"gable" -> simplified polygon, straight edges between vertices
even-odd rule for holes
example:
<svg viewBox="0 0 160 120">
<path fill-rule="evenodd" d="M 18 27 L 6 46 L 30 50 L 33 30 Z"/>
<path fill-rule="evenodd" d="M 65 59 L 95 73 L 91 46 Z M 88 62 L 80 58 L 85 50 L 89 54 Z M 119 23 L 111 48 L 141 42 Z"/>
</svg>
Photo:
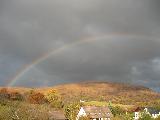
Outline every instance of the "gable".
<svg viewBox="0 0 160 120">
<path fill-rule="evenodd" d="M 81 107 L 79 112 L 78 115 L 79 116 L 86 116 L 87 115 L 83 107 Z"/>
</svg>

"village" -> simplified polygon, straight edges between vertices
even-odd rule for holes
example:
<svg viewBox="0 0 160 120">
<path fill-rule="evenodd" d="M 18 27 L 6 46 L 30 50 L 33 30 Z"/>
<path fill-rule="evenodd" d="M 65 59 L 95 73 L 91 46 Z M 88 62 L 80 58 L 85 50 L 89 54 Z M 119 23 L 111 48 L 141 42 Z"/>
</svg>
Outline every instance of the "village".
<svg viewBox="0 0 160 120">
<path fill-rule="evenodd" d="M 120 110 L 120 107 L 114 107 L 118 109 L 111 108 L 113 107 L 109 104 L 108 106 L 81 106 L 79 110 L 76 113 L 76 120 L 160 120 L 160 110 L 157 109 L 152 107 L 136 107 L 131 111 L 127 111 L 127 108 L 126 111 Z M 53 118 L 51 119 L 56 120 L 70 120 L 64 116 L 66 114 L 61 111 L 54 111 L 53 113 L 52 111 Z M 84 103 L 85 101 L 80 100 L 80 102 Z M 118 116 L 118 117 L 115 116 L 119 115 Z M 125 117 L 122 117 L 123 116 Z M 118 118 L 119 117 L 121 118 Z"/>
<path fill-rule="evenodd" d="M 125 90 L 133 89 L 135 92 L 135 87 L 133 88 L 123 86 L 123 94 L 117 100 L 118 96 L 111 94 L 114 99 L 110 100 L 105 99 L 110 97 L 106 93 L 106 98 L 101 96 L 104 92 L 91 94 L 90 90 L 93 92 L 95 88 L 95 84 L 97 86 L 101 85 L 102 89 L 102 83 L 96 83 L 92 84 L 91 88 L 86 91 L 84 87 L 82 89 L 78 88 L 75 92 L 73 85 L 64 85 L 57 88 L 43 88 L 39 89 L 27 88 L 0 88 L 0 120 L 40 120 L 160 120 L 160 107 L 159 94 L 143 88 L 139 88 L 141 91 L 140 93 L 136 92 L 136 96 L 141 96 L 141 100 L 137 97 L 129 96 L 125 96 L 128 95 L 124 91 Z M 105 87 L 106 86 L 111 84 L 105 83 Z M 85 91 L 82 95 L 82 90 L 85 90 Z M 143 100 L 147 100 L 148 97 L 148 101 L 141 101 Z M 132 92 L 127 93 L 130 95 Z M 88 87 L 91 83 L 88 84 L 87 89 Z M 146 93 L 144 97 L 144 92 Z M 151 100 L 154 96 L 155 98 Z M 118 83 L 118 87 L 120 86 Z M 114 84 L 113 83 L 112 88 Z"/>
</svg>

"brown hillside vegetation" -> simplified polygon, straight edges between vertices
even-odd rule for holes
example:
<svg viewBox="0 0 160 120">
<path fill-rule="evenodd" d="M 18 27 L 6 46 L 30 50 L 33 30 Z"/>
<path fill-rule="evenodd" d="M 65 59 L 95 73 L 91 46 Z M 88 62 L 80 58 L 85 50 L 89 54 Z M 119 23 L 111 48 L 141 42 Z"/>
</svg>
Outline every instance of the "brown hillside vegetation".
<svg viewBox="0 0 160 120">
<path fill-rule="evenodd" d="M 116 83 L 100 82 L 85 82 L 83 83 L 71 84 L 61 85 L 54 87 L 54 88 L 58 90 L 66 101 L 77 100 L 81 99 L 84 100 L 92 100 L 107 101 L 111 101 L 115 103 L 128 104 L 134 104 L 142 102 L 150 102 L 153 100 L 159 100 L 160 98 L 160 94 L 155 92 L 148 88 L 142 86 L 138 86 L 125 84 Z"/>
<path fill-rule="evenodd" d="M 130 104 L 134 105 L 138 104 L 155 102 L 160 100 L 160 94 L 155 92 L 148 88 L 141 86 L 130 85 L 126 84 L 103 82 L 83 82 L 81 83 L 67 84 L 55 86 L 56 87 L 37 88 L 20 88 L 16 87 L 12 88 L 5 88 L 9 91 L 14 92 L 12 91 L 18 92 L 22 94 L 24 94 L 28 91 L 32 91 L 33 90 L 45 94 L 48 90 L 53 89 L 57 90 L 62 97 L 64 102 L 69 102 L 82 100 L 89 101 L 95 101 L 93 100 L 100 101 L 112 101 L 113 103 L 120 104 L 125 104 L 130 105 Z"/>
</svg>

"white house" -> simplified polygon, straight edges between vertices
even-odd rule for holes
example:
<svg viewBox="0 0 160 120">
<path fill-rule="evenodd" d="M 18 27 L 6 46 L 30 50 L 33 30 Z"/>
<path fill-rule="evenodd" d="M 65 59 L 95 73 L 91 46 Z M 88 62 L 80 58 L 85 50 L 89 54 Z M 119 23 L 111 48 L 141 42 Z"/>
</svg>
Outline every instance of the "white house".
<svg viewBox="0 0 160 120">
<path fill-rule="evenodd" d="M 89 106 L 84 106 L 86 107 L 81 107 L 78 113 L 76 120 L 79 120 L 80 117 L 84 117 L 87 116 L 92 120 L 111 120 L 109 119 L 113 116 L 109 108 L 108 107 L 104 107 L 103 105 L 103 107 Z"/>
<path fill-rule="evenodd" d="M 141 116 L 141 113 L 144 112 L 148 114 L 153 118 L 158 118 L 160 115 L 160 111 L 155 109 L 151 107 L 146 107 L 144 108 L 140 108 L 136 110 L 135 109 L 134 115 L 135 113 L 134 118 L 134 120 L 138 120 Z"/>
</svg>

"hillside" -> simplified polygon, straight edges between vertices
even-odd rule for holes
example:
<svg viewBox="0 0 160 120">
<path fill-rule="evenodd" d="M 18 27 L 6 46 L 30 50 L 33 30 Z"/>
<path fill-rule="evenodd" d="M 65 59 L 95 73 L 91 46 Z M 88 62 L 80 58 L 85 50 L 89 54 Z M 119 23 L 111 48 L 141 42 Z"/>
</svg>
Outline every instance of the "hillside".
<svg viewBox="0 0 160 120">
<path fill-rule="evenodd" d="M 68 84 L 56 86 L 55 85 L 54 89 L 58 90 L 61 95 L 63 96 L 64 100 L 68 101 L 77 100 L 81 99 L 87 101 L 93 100 L 104 101 L 112 101 L 113 103 L 130 104 L 135 104 L 154 101 L 160 99 L 160 94 L 155 92 L 152 90 L 148 88 L 142 86 L 138 86 L 125 84 L 116 83 L 102 82 L 83 82 L 81 83 L 72 84 Z"/>
<path fill-rule="evenodd" d="M 148 103 L 153 103 L 160 100 L 160 94 L 155 92 L 152 90 L 148 88 L 142 86 L 138 86 L 125 84 L 119 83 L 99 82 L 80 82 L 82 83 L 77 83 L 58 85 L 53 87 L 37 88 L 21 88 L 17 87 L 11 88 L 7 88 L 7 90 L 12 92 L 15 91 L 20 92 L 18 93 L 24 94 L 28 91 L 33 90 L 39 92 L 44 93 L 50 89 L 54 89 L 58 91 L 58 92 L 62 97 L 64 102 L 69 102 L 82 100 L 89 101 L 104 101 L 109 102 L 107 101 L 112 101 L 112 103 L 119 104 L 134 105 Z"/>
</svg>

